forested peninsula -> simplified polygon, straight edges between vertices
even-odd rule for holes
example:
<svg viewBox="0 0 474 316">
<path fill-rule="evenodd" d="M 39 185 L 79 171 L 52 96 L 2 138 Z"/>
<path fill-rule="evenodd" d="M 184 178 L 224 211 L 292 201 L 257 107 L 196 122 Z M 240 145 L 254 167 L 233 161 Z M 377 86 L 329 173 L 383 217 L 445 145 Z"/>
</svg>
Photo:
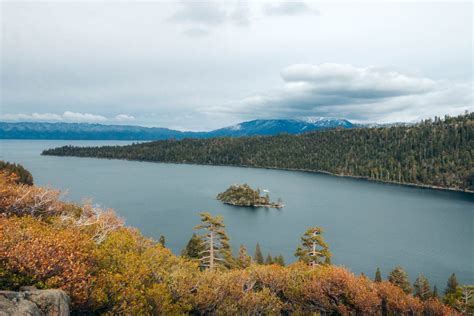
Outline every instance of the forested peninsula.
<svg viewBox="0 0 474 316">
<path fill-rule="evenodd" d="M 474 192 L 474 129 L 474 112 L 457 116 L 431 119 L 412 125 L 351 129 L 334 129 L 298 135 L 259 136 L 235 138 L 227 138 L 168 140 L 121 146 L 81 147 L 66 146 L 43 151 L 43 155 L 90 157 L 158 162 L 240 166 L 298 170 L 329 173 L 340 176 L 348 176 L 380 181 Z"/>
</svg>

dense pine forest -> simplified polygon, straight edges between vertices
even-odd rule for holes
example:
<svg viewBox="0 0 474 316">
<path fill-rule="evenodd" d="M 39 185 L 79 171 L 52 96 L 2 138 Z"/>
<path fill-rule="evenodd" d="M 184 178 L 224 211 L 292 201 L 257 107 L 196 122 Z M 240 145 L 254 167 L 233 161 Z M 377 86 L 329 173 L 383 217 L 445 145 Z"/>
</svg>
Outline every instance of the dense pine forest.
<svg viewBox="0 0 474 316">
<path fill-rule="evenodd" d="M 326 172 L 342 176 L 352 176 L 381 181 L 430 186 L 469 191 L 474 191 L 474 112 L 454 117 L 437 118 L 411 125 L 371 128 L 347 129 L 336 129 L 297 135 L 288 135 L 230 138 L 169 140 L 123 146 L 81 147 L 66 146 L 43 151 L 44 155 L 92 157 L 161 162 L 242 166 L 287 169 Z"/>
<path fill-rule="evenodd" d="M 282 257 L 265 261 L 258 245 L 253 259 L 247 252 L 245 246 L 241 246 L 237 257 L 232 251 L 223 218 L 206 213 L 200 213 L 200 223 L 196 217 L 196 231 L 181 256 L 174 255 L 166 246 L 166 239 L 162 236 L 159 242 L 146 238 L 136 229 L 126 227 L 113 211 L 95 207 L 90 204 L 78 205 L 60 201 L 60 191 L 20 183 L 16 174 L 0 171 L 0 290 L 17 290 L 24 286 L 34 286 L 41 289 L 60 288 L 70 295 L 72 314 L 83 315 L 282 315 L 456 315 L 472 312 L 472 287 L 460 285 L 454 274 L 449 278 L 444 293 L 439 293 L 436 287 L 432 288 L 427 278 L 420 274 L 412 285 L 404 269 L 396 266 L 385 281 L 378 269 L 373 280 L 365 275 L 356 275 L 345 268 L 331 265 L 329 246 L 324 240 L 322 228 L 312 227 L 303 233 L 299 244 L 294 240 L 298 262 L 285 267 Z"/>
</svg>

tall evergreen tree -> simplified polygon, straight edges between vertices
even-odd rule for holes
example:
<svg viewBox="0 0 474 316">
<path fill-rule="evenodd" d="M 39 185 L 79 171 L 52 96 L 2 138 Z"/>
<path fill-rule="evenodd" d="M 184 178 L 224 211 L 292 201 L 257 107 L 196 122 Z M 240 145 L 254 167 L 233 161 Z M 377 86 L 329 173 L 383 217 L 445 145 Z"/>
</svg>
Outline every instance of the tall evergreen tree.
<svg viewBox="0 0 474 316">
<path fill-rule="evenodd" d="M 250 266 L 252 262 L 252 258 L 251 257 L 248 253 L 247 248 L 243 245 L 241 245 L 239 249 L 238 262 L 238 263 L 241 268 L 245 268 Z"/>
<path fill-rule="evenodd" d="M 166 240 L 164 235 L 160 235 L 159 242 L 163 247 L 166 247 Z"/>
<path fill-rule="evenodd" d="M 451 294 L 455 294 L 459 285 L 455 273 L 452 273 L 447 282 L 447 285 L 445 291 L 445 295 Z"/>
<path fill-rule="evenodd" d="M 439 299 L 439 295 L 437 286 L 435 284 L 433 290 L 432 294 L 432 298 L 437 299 Z"/>
<path fill-rule="evenodd" d="M 392 271 L 391 271 L 388 277 L 389 282 L 399 287 L 406 293 L 411 293 L 412 289 L 406 272 L 402 267 L 398 266 Z"/>
<path fill-rule="evenodd" d="M 382 282 L 382 278 L 380 268 L 377 268 L 375 275 L 374 281 L 377 282 Z"/>
<path fill-rule="evenodd" d="M 264 264 L 263 254 L 262 253 L 259 243 L 256 244 L 254 259 L 257 264 Z"/>
<path fill-rule="evenodd" d="M 275 263 L 281 266 L 285 266 L 285 264 L 284 257 L 281 255 L 277 255 L 279 256 L 275 257 Z"/>
<path fill-rule="evenodd" d="M 265 263 L 266 265 L 270 265 L 274 263 L 274 261 L 270 253 L 269 253 L 266 258 Z"/>
<path fill-rule="evenodd" d="M 182 251 L 181 254 L 184 257 L 195 259 L 199 259 L 204 248 L 202 245 L 202 241 L 200 237 L 193 233 L 192 237 L 191 237 L 186 246 Z"/>
<path fill-rule="evenodd" d="M 317 227 L 309 228 L 301 238 L 302 244 L 297 248 L 295 252 L 295 256 L 299 258 L 299 260 L 303 261 L 309 264 L 313 267 L 320 264 L 327 263 L 331 256 L 328 246 L 324 240 L 322 236 L 323 229 Z"/>
<path fill-rule="evenodd" d="M 432 297 L 432 293 L 430 285 L 428 279 L 422 274 L 421 273 L 414 283 L 414 295 L 418 297 L 423 301 L 428 299 Z"/>
<path fill-rule="evenodd" d="M 202 252 L 203 256 L 200 258 L 202 267 L 207 268 L 210 270 L 214 270 L 219 266 L 224 266 L 229 267 L 233 265 L 233 260 L 228 236 L 225 231 L 225 227 L 222 216 L 217 216 L 213 217 L 210 213 L 204 212 L 200 214 L 202 224 L 196 226 L 195 228 L 204 230 L 204 234 L 201 237 L 204 249 Z"/>
</svg>

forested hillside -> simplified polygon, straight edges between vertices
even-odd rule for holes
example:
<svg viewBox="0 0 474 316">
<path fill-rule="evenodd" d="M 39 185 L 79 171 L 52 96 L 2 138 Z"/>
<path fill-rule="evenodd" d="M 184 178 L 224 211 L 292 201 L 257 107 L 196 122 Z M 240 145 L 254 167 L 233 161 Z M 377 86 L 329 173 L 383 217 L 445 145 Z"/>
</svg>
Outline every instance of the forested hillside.
<svg viewBox="0 0 474 316">
<path fill-rule="evenodd" d="M 443 119 L 427 120 L 415 125 L 352 129 L 335 129 L 299 135 L 284 135 L 264 137 L 189 139 L 178 141 L 169 140 L 122 146 L 87 147 L 83 148 L 68 146 L 43 151 L 43 155 L 91 157 L 163 162 L 229 165 L 330 172 L 337 175 L 361 177 L 375 180 L 474 191 L 474 112 L 454 117 L 447 116 Z"/>
<path fill-rule="evenodd" d="M 32 185 L 33 183 L 33 178 L 30 172 L 23 167 L 22 165 L 14 163 L 12 163 L 0 160 L 0 172 L 4 172 L 9 175 L 14 174 L 16 177 L 16 181 L 19 183 L 27 184 L 28 185 Z"/>
</svg>

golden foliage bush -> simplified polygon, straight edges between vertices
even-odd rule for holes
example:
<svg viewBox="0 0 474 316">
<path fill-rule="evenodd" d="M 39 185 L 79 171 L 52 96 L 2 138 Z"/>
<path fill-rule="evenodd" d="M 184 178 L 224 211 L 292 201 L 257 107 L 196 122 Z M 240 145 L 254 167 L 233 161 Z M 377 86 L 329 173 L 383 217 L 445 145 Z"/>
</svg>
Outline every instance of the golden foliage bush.
<svg viewBox="0 0 474 316">
<path fill-rule="evenodd" d="M 28 278 L 32 284 L 42 287 L 63 289 L 73 297 L 75 305 L 84 305 L 88 302 L 91 288 L 94 282 L 94 278 L 91 274 L 93 267 L 93 260 L 92 256 L 93 244 L 91 240 L 77 230 L 71 229 L 61 229 L 29 217 L 19 218 L 0 218 L 0 264 L 12 274 L 24 276 Z"/>
</svg>

